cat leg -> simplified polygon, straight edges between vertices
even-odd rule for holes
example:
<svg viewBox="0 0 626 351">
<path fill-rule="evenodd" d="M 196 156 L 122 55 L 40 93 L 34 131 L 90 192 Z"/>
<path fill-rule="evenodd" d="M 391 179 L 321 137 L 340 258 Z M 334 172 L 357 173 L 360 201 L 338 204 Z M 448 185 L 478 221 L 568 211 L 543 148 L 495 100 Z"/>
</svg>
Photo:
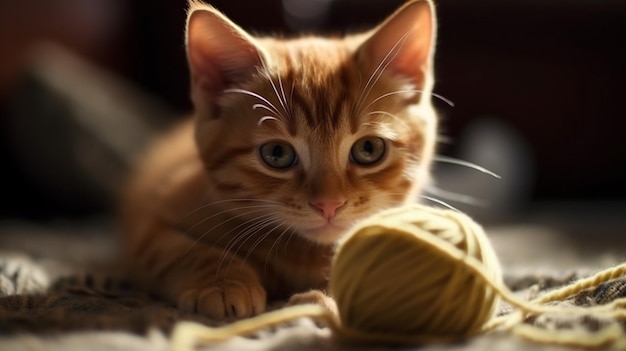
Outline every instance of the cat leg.
<svg viewBox="0 0 626 351">
<path fill-rule="evenodd" d="M 264 312 L 266 305 L 266 292 L 253 268 L 240 258 L 218 248 L 195 242 L 174 229 L 161 227 L 156 231 L 151 231 L 148 240 L 136 240 L 134 245 L 126 254 L 135 276 L 152 290 L 178 305 L 183 312 L 198 313 L 214 318 L 235 317 L 247 317 Z"/>
</svg>

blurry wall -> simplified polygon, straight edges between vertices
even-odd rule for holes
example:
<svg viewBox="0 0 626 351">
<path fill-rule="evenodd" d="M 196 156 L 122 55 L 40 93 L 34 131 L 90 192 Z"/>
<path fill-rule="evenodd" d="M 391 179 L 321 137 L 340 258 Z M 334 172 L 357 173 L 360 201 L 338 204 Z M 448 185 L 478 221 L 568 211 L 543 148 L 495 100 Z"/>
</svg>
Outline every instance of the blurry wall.
<svg viewBox="0 0 626 351">
<path fill-rule="evenodd" d="M 626 29 L 623 20 L 626 16 L 626 2 L 618 0 L 575 1 L 550 1 L 438 0 L 437 4 L 439 20 L 439 32 L 436 65 L 438 82 L 435 90 L 456 103 L 451 110 L 441 103 L 444 133 L 454 141 L 470 123 L 485 116 L 496 118 L 518 131 L 528 142 L 537 170 L 536 182 L 532 196 L 537 199 L 554 198 L 617 199 L 626 196 L 626 116 L 621 101 L 626 94 Z M 313 0 L 300 3 L 315 3 L 327 8 L 318 22 L 308 18 L 298 20 L 297 15 L 284 9 L 299 0 L 232 1 L 214 0 L 213 4 L 245 28 L 263 33 L 316 30 L 332 33 L 367 27 L 380 21 L 404 1 Z M 172 1 L 148 15 L 138 15 L 146 9 L 136 1 L 134 31 L 140 34 L 134 57 L 142 63 L 135 66 L 134 78 L 180 108 L 188 108 L 186 85 L 171 84 L 186 78 L 180 28 L 184 25 L 184 15 L 180 9 L 185 1 Z M 442 152 L 456 152 L 454 142 L 450 146 L 442 145 Z M 304 6 L 301 15 L 314 12 Z M 162 35 L 150 35 L 156 27 Z"/>
<path fill-rule="evenodd" d="M 488 0 L 438 0 L 437 4 L 439 20 L 439 33 L 436 66 L 438 80 L 435 91 L 456 103 L 454 109 L 438 101 L 443 117 L 443 132 L 453 142 L 441 145 L 441 153 L 458 154 L 463 132 L 477 120 L 489 117 L 507 126 L 525 142 L 536 173 L 528 195 L 534 200 L 560 199 L 607 200 L 623 199 L 626 194 L 626 165 L 624 161 L 626 120 L 621 102 L 626 93 L 626 27 L 622 24 L 626 15 L 626 2 L 619 0 L 572 1 Z M 24 69 L 27 48 L 43 38 L 60 42 L 154 96 L 160 101 L 180 112 L 189 111 L 187 70 L 184 56 L 183 35 L 186 0 L 161 1 L 81 0 L 27 0 L 0 3 L 0 102 L 2 119 L 10 118 L 6 112 Z M 216 0 L 211 3 L 247 30 L 261 33 L 315 31 L 334 33 L 365 28 L 382 20 L 403 2 L 398 0 L 359 1 L 355 0 Z M 49 192 L 43 197 L 36 181 L 32 181 L 5 141 L 0 147 L 0 154 L 7 162 L 0 180 L 12 183 L 0 205 L 4 213 L 71 213 L 101 211 L 107 207 L 95 202 L 90 206 L 54 203 Z"/>
<path fill-rule="evenodd" d="M 68 215 L 86 215 L 109 208 L 101 192 L 92 192 L 93 187 L 85 187 L 70 170 L 76 162 L 59 144 L 65 143 L 70 130 L 66 112 L 78 108 L 56 97 L 60 94 L 49 87 L 34 83 L 32 77 L 32 64 L 41 58 L 37 51 L 40 43 L 53 42 L 68 48 L 87 61 L 122 72 L 128 61 L 123 49 L 125 35 L 128 31 L 130 19 L 126 0 L 22 0 L 17 1 L 0 1 L 0 195 L 0 217 L 54 217 Z M 32 163 L 39 165 L 37 170 L 29 166 L 19 149 L 18 145 L 32 145 Z M 23 133 L 15 133 L 15 124 L 20 124 L 31 128 Z M 84 86 L 90 85 L 89 77 L 84 77 Z M 47 174 L 39 173 L 42 168 L 48 170 Z"/>
</svg>

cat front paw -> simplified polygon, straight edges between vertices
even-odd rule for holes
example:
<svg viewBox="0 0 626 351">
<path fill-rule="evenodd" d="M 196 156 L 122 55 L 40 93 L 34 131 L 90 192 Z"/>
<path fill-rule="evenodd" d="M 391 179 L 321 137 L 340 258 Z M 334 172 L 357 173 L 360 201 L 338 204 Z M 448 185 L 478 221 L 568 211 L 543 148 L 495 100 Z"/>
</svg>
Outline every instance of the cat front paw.
<svg viewBox="0 0 626 351">
<path fill-rule="evenodd" d="M 178 304 L 179 309 L 188 313 L 199 313 L 215 319 L 221 319 L 225 317 L 236 317 L 240 318 L 253 316 L 264 312 L 266 307 L 266 291 L 259 283 L 246 283 L 236 280 L 226 280 L 207 286 L 190 288 L 184 291 L 179 295 Z"/>
</svg>

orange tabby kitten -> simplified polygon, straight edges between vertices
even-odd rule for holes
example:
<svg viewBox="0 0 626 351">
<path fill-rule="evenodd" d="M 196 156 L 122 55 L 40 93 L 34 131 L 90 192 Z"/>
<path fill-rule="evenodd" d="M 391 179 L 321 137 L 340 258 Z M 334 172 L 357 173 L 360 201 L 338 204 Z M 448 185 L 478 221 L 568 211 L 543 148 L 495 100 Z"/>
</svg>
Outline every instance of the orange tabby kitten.
<svg viewBox="0 0 626 351">
<path fill-rule="evenodd" d="M 219 318 L 227 316 L 245 317 L 265 311 L 266 300 L 291 297 L 291 303 L 316 302 L 333 306 L 321 292 L 327 287 L 327 271 L 334 244 L 356 221 L 383 209 L 414 201 L 428 179 L 434 149 L 437 120 L 431 102 L 435 21 L 433 4 L 426 0 L 411 0 L 378 27 L 366 33 L 338 38 L 304 37 L 293 39 L 251 36 L 212 7 L 194 0 L 190 2 L 186 32 L 187 55 L 191 74 L 191 97 L 195 107 L 194 116 L 164 137 L 153 147 L 125 193 L 123 217 L 126 265 L 144 285 L 178 305 L 180 309 Z"/>
</svg>

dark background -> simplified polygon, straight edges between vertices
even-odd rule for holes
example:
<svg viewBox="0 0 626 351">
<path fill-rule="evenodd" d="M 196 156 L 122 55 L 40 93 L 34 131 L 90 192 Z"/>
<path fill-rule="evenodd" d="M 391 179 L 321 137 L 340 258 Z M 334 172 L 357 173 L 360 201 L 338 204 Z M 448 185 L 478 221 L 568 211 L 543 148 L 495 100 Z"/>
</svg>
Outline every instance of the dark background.
<svg viewBox="0 0 626 351">
<path fill-rule="evenodd" d="M 529 196 L 534 201 L 568 200 L 577 201 L 622 200 L 626 194 L 626 164 L 623 160 L 626 148 L 626 116 L 623 102 L 626 96 L 626 2 L 619 0 L 570 1 L 492 0 L 441 0 L 437 2 L 439 29 L 436 63 L 437 83 L 435 91 L 456 103 L 454 109 L 438 102 L 444 116 L 443 129 L 453 142 L 442 147 L 441 152 L 452 154 L 458 151 L 454 140 L 475 120 L 485 116 L 495 118 L 521 135 L 528 147 L 536 172 Z M 52 40 L 63 44 L 82 56 L 131 82 L 182 114 L 189 110 L 187 70 L 184 53 L 183 36 L 186 0 L 155 1 L 89 0 L 26 0 L 0 3 L 0 139 L 1 175 L 0 216 L 40 218 L 97 213 L 111 209 L 110 201 L 65 201 L 30 173 L 14 151 L 12 131 L 6 127 L 14 117 L 10 111 L 28 73 L 28 49 L 43 40 Z M 258 33 L 294 33 L 305 31 L 336 33 L 366 28 L 381 21 L 404 1 L 394 0 L 258 0 L 252 1 L 216 0 L 211 3 L 245 29 Z"/>
</svg>

